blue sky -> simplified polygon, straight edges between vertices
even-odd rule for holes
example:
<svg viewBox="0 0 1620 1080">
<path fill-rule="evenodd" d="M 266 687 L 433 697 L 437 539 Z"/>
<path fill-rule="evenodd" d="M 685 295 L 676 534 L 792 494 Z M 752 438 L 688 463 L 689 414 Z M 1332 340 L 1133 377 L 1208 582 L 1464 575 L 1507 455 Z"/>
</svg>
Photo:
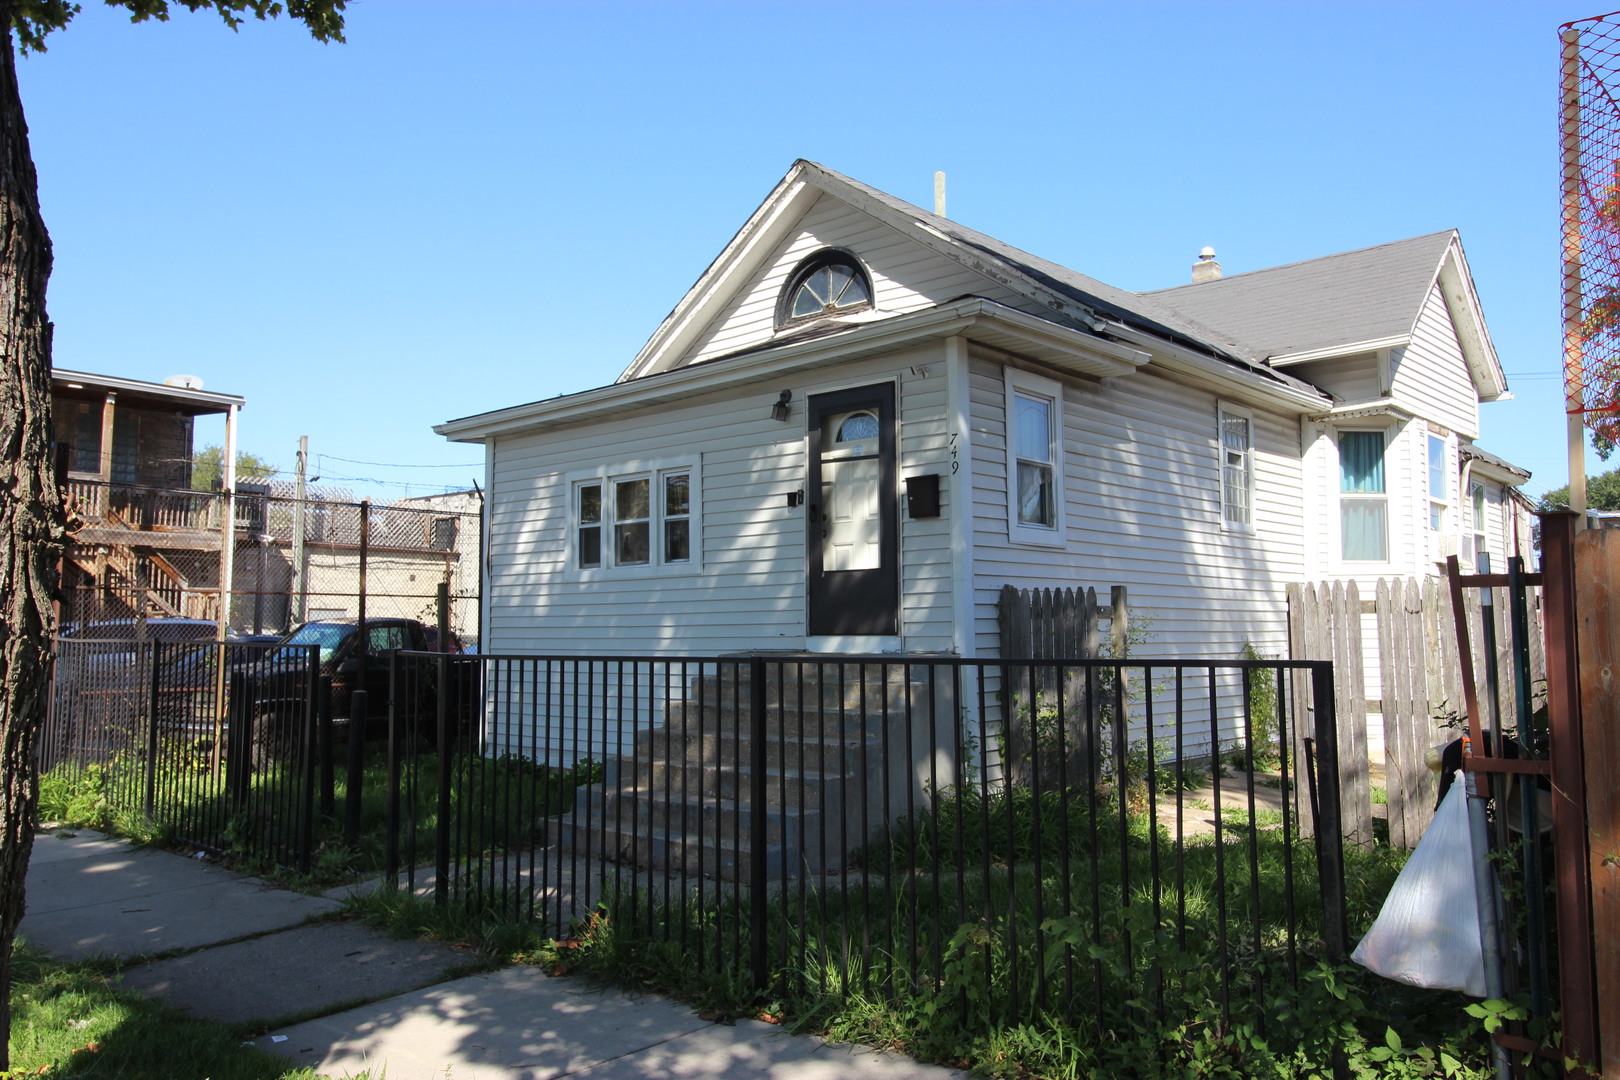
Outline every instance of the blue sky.
<svg viewBox="0 0 1620 1080">
<path fill-rule="evenodd" d="M 1325 4 L 1243 2 L 875 3 L 351 0 L 347 45 L 320 46 L 293 22 L 246 25 L 234 35 L 209 14 L 138 25 L 87 0 L 83 15 L 19 69 L 56 261 L 49 297 L 58 367 L 154 380 L 179 372 L 201 375 L 208 389 L 245 395 L 241 445 L 290 471 L 301 434 L 324 481 L 385 498 L 465 486 L 482 475 L 480 448 L 443 443 L 432 423 L 611 382 L 796 157 L 810 158 L 918 204 L 931 205 L 933 171 L 947 171 L 952 218 L 1120 287 L 1142 290 L 1181 284 L 1204 244 L 1234 273 L 1458 227 L 1515 400 L 1485 407 L 1482 445 L 1534 471 L 1532 496 L 1567 481 L 1560 368 L 1556 90 L 1559 24 L 1602 12 L 1539 0 Z"/>
</svg>

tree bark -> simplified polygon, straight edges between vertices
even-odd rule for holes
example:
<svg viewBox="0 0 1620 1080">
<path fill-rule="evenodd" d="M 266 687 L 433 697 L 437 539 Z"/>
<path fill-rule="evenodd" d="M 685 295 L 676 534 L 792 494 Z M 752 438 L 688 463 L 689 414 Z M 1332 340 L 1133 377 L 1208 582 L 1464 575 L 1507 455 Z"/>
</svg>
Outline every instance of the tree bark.
<svg viewBox="0 0 1620 1080">
<path fill-rule="evenodd" d="M 39 210 L 36 177 L 19 90 L 11 25 L 16 0 L 0 0 L 0 28 L 6 36 L 0 54 L 0 1074 L 9 1067 L 10 983 L 13 939 L 24 910 L 24 881 L 34 835 L 37 794 L 36 738 L 46 711 L 54 618 L 52 595 L 64 528 L 62 506 L 51 466 L 50 372 L 51 330 L 44 299 L 52 261 L 50 242 Z"/>
</svg>

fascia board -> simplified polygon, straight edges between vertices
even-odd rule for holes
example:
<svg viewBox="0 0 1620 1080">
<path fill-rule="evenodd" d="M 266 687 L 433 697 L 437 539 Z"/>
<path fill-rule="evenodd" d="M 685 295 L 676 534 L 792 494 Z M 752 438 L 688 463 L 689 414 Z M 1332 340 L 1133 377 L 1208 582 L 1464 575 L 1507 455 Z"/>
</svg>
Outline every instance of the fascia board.
<svg viewBox="0 0 1620 1080">
<path fill-rule="evenodd" d="M 986 252 L 969 248 L 914 215 L 899 213 L 892 207 L 849 185 L 822 169 L 809 165 L 808 172 L 823 189 L 879 221 L 889 225 L 914 241 L 978 274 L 995 281 L 1053 310 L 1084 323 L 1094 330 L 1101 330 L 1104 324 L 1097 312 L 1071 298 L 1042 286 L 1020 270 Z"/>
<path fill-rule="evenodd" d="M 663 370 L 684 352 L 758 267 L 765 254 L 769 252 L 821 192 L 805 181 L 803 164 L 796 164 L 742 227 L 662 323 L 616 381 L 626 382 Z"/>
<path fill-rule="evenodd" d="M 1259 403 L 1280 407 L 1290 412 L 1303 413 L 1321 409 L 1328 400 L 1325 396 L 1274 382 L 1259 374 L 1244 371 L 1212 357 L 1201 354 L 1182 346 L 1153 337 L 1122 324 L 1113 323 L 1108 326 L 1116 337 L 1135 343 L 1152 354 L 1154 365 L 1192 378 L 1246 403 Z"/>
<path fill-rule="evenodd" d="M 1393 403 L 1392 399 L 1384 399 L 1371 403 L 1360 403 L 1337 406 L 1329 410 L 1310 416 L 1311 421 L 1326 422 L 1387 417 L 1403 422 L 1409 422 L 1417 418 L 1415 414 L 1404 408 Z"/>
<path fill-rule="evenodd" d="M 1374 352 L 1384 349 L 1407 347 L 1411 342 L 1413 336 L 1409 333 L 1332 346 L 1300 352 L 1269 357 L 1268 362 L 1272 367 L 1281 368 L 1314 361 Z"/>
<path fill-rule="evenodd" d="M 119 377 L 85 373 L 53 368 L 51 374 L 53 383 L 78 383 L 84 388 L 117 392 L 137 393 L 150 397 L 159 397 L 190 404 L 218 406 L 222 412 L 232 406 L 243 407 L 246 399 L 241 396 L 185 388 Z"/>
<path fill-rule="evenodd" d="M 1454 236 L 1435 277 L 1456 331 L 1480 401 L 1498 401 L 1507 394 L 1506 379 L 1486 324 L 1481 304 L 1458 239 Z"/>
<path fill-rule="evenodd" d="M 1009 341 L 1019 351 L 1068 370 L 1100 377 L 1126 374 L 1149 361 L 1148 353 L 1054 324 L 981 298 L 974 298 L 861 326 L 846 333 L 720 359 L 562 397 L 517 406 L 434 425 L 434 432 L 454 442 L 480 442 L 498 435 L 590 420 L 617 409 L 640 409 L 732 387 L 897 350 L 915 343 L 960 335 L 1007 349 Z"/>
<path fill-rule="evenodd" d="M 1494 464 L 1473 458 L 1469 462 L 1471 473 L 1515 488 L 1531 479 L 1531 474 L 1516 467 L 1505 469 Z"/>
</svg>

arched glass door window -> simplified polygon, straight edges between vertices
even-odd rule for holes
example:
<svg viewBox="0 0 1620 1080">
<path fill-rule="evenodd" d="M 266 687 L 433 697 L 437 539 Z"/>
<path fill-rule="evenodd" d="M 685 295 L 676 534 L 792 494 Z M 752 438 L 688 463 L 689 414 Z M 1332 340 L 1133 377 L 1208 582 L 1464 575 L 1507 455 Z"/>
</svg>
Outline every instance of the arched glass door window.
<svg viewBox="0 0 1620 1080">
<path fill-rule="evenodd" d="M 869 412 L 862 411 L 850 414 L 841 421 L 834 441 L 838 444 L 876 439 L 879 434 L 879 424 L 876 416 Z"/>
<path fill-rule="evenodd" d="M 785 325 L 822 317 L 843 314 L 872 307 L 872 291 L 869 278 L 853 256 L 838 250 L 819 253 L 802 263 L 789 280 L 778 308 L 778 326 Z"/>
</svg>

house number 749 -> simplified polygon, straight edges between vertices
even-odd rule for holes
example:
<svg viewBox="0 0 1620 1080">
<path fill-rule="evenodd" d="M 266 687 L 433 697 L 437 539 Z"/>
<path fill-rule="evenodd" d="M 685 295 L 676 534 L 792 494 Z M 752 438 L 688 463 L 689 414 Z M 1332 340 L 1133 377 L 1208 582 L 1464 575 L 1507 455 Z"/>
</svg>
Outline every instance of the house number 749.
<svg viewBox="0 0 1620 1080">
<path fill-rule="evenodd" d="M 958 473 L 960 465 L 958 453 L 958 433 L 951 431 L 948 442 L 950 461 L 950 469 L 952 476 Z"/>
</svg>

